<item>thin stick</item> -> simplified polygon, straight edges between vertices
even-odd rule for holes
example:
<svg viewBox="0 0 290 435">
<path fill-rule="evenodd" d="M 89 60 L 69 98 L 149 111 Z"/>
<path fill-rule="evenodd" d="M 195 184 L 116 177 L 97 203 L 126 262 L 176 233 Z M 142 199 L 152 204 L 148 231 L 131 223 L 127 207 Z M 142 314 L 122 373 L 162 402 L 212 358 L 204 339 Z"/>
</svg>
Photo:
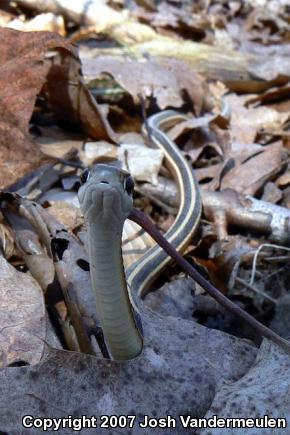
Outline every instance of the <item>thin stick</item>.
<svg viewBox="0 0 290 435">
<path fill-rule="evenodd" d="M 189 263 L 182 257 L 170 243 L 166 240 L 147 216 L 147 215 L 137 209 L 133 209 L 129 215 L 129 219 L 135 222 L 148 232 L 149 234 L 180 267 L 187 273 L 208 293 L 219 303 L 232 313 L 241 318 L 258 332 L 262 336 L 267 338 L 275 343 L 290 355 L 290 342 L 289 342 L 261 323 L 226 297 L 208 281 Z"/>
<path fill-rule="evenodd" d="M 252 285 L 253 285 L 255 277 L 256 271 L 256 265 L 259 253 L 262 252 L 260 251 L 266 247 L 277 249 L 281 250 L 290 251 L 290 248 L 283 246 L 272 244 L 265 243 L 261 245 L 260 245 L 258 249 L 256 251 L 253 259 L 253 263 L 251 277 L 249 284 Z"/>
<path fill-rule="evenodd" d="M 277 300 L 273 298 L 269 295 L 263 291 L 249 284 L 245 281 L 242 279 L 236 276 L 235 281 L 238 283 L 242 285 L 248 289 L 262 296 L 270 301 L 275 304 L 277 303 Z"/>
</svg>

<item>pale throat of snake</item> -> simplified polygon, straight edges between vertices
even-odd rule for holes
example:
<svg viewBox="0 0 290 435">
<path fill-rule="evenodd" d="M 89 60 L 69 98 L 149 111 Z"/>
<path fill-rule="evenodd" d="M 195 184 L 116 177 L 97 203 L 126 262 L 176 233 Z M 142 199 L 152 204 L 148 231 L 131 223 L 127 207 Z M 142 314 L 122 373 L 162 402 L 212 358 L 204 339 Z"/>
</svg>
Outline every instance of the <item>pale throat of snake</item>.
<svg viewBox="0 0 290 435">
<path fill-rule="evenodd" d="M 95 299 L 97 313 L 103 332 L 107 348 L 112 358 L 119 360 L 126 360 L 136 357 L 141 353 L 143 346 L 143 335 L 140 317 L 136 306 L 133 301 L 128 288 L 125 277 L 121 247 L 121 240 L 124 223 L 133 208 L 133 201 L 132 196 L 134 185 L 133 180 L 129 173 L 107 164 L 97 164 L 92 169 L 83 171 L 81 178 L 82 185 L 78 193 L 80 205 L 84 216 L 87 228 L 91 281 Z"/>
</svg>

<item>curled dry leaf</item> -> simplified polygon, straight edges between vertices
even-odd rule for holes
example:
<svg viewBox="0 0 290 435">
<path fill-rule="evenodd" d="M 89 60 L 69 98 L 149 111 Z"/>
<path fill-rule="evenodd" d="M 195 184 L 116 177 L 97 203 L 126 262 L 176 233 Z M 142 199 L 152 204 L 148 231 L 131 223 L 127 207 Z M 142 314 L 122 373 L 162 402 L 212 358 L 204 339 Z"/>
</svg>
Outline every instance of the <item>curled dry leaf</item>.
<svg viewBox="0 0 290 435">
<path fill-rule="evenodd" d="M 1 171 L 0 186 L 11 184 L 26 173 L 38 166 L 42 158 L 41 152 L 32 140 L 28 133 L 28 126 L 33 110 L 36 97 L 40 92 L 48 77 L 47 88 L 51 102 L 57 113 L 62 112 L 62 119 L 69 120 L 82 125 L 87 132 L 95 136 L 109 138 L 111 130 L 109 134 L 105 128 L 109 127 L 89 93 L 82 84 L 80 75 L 79 62 L 72 46 L 57 34 L 45 32 L 32 32 L 24 33 L 8 29 L 0 29 L 0 129 L 0 173 Z M 63 63 L 52 65 L 44 59 L 49 49 L 61 52 L 60 58 Z"/>
<path fill-rule="evenodd" d="M 38 166 L 41 159 L 41 153 L 28 134 L 28 125 L 33 109 L 36 97 L 43 85 L 48 71 L 48 66 L 44 60 L 46 52 L 51 49 L 65 49 L 70 45 L 58 35 L 44 32 L 30 33 L 23 33 L 8 29 L 0 29 L 0 146 L 0 186 L 10 184 L 30 170 Z"/>
<path fill-rule="evenodd" d="M 114 142 L 117 141 L 117 136 L 111 128 L 106 118 L 107 112 L 107 108 L 98 105 L 84 84 L 81 74 L 81 65 L 76 50 L 74 55 L 68 56 L 66 52 L 61 52 L 52 58 L 51 66 L 48 72 L 46 85 L 44 89 L 44 93 L 48 99 L 54 113 L 60 122 L 71 126 L 80 125 L 88 136 L 98 139 L 110 140 Z"/>
<path fill-rule="evenodd" d="M 216 125 L 224 129 L 224 128 L 228 127 L 231 115 L 229 110 L 228 105 L 224 100 L 219 100 L 219 107 L 214 107 L 214 99 L 212 99 L 211 106 L 211 112 L 215 113 L 207 113 L 201 116 L 195 118 L 193 117 L 188 118 L 188 119 L 177 124 L 168 132 L 169 137 L 174 141 L 183 133 L 198 129 L 209 129 L 211 125 Z M 203 151 L 203 147 L 200 147 L 200 150 L 191 150 L 192 157 L 197 158 L 199 153 Z M 221 153 L 221 149 L 218 144 L 209 144 L 216 149 L 217 153 Z M 208 145 L 210 141 L 208 136 L 204 145 Z"/>
<path fill-rule="evenodd" d="M 281 175 L 281 176 L 277 178 L 276 183 L 278 187 L 284 187 L 284 188 L 290 185 L 290 171 L 289 166 L 285 173 Z"/>
<path fill-rule="evenodd" d="M 286 11 L 283 12 L 282 2 L 278 1 L 279 2 L 275 2 L 278 7 L 269 7 L 269 3 L 271 4 L 271 2 L 266 2 L 264 5 L 260 3 L 250 14 L 247 18 L 244 26 L 246 31 L 250 31 L 254 29 L 259 30 L 260 34 L 264 35 L 264 42 L 267 38 L 270 42 L 275 32 L 276 40 L 280 39 L 279 33 L 281 36 L 284 32 L 285 35 L 289 34 L 290 30 L 290 26 L 288 22 L 287 23 L 288 17 Z M 254 35 L 259 35 L 258 31 L 253 31 Z M 287 2 L 283 2 L 285 7 Z M 269 27 L 271 28 L 271 32 L 269 32 Z"/>
<path fill-rule="evenodd" d="M 20 225 L 18 228 L 15 224 L 15 217 L 13 223 L 13 215 L 9 215 L 9 220 L 15 234 L 15 240 L 20 254 L 34 279 L 36 280 L 42 289 L 44 294 L 46 293 L 49 287 L 53 282 L 55 273 L 53 263 L 41 245 L 38 236 L 34 231 L 22 229 Z M 25 224 L 22 219 L 22 225 L 25 229 Z"/>
<path fill-rule="evenodd" d="M 285 111 L 290 112 L 289 107 L 290 87 L 289 83 L 283 86 L 272 87 L 266 91 L 262 93 L 257 95 L 253 95 L 247 102 L 249 104 L 254 104 L 258 102 L 269 105 L 270 104 L 279 111 Z"/>
</svg>

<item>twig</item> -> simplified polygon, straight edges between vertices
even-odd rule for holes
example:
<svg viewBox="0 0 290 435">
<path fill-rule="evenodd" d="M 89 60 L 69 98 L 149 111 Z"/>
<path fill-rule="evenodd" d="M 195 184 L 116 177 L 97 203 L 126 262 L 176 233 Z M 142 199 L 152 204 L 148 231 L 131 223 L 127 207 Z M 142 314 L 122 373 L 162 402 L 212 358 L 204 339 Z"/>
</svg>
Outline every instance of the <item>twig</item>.
<svg viewBox="0 0 290 435">
<path fill-rule="evenodd" d="M 273 272 L 268 275 L 264 275 L 261 279 L 262 282 L 266 282 L 270 280 L 274 276 L 279 274 L 285 271 L 285 270 L 287 266 L 288 265 L 283 265 L 283 266 Z"/>
<path fill-rule="evenodd" d="M 235 281 L 240 284 L 242 285 L 248 289 L 256 293 L 261 295 L 262 296 L 266 299 L 270 300 L 271 302 L 275 304 L 277 303 L 276 299 L 273 298 L 263 291 L 249 284 L 244 280 L 238 277 L 236 277 Z"/>
<path fill-rule="evenodd" d="M 177 213 L 177 209 L 174 208 L 169 205 L 168 205 L 159 199 L 149 193 L 144 193 L 143 189 L 138 186 L 135 186 L 134 190 L 142 195 L 147 197 L 149 199 L 156 205 L 166 212 L 166 213 L 176 215 Z"/>
<path fill-rule="evenodd" d="M 284 250 L 286 251 L 290 251 L 290 248 L 286 248 L 288 247 L 278 245 L 265 243 L 265 244 L 260 245 L 258 249 L 257 249 L 253 258 L 253 263 L 251 276 L 250 280 L 249 285 L 253 285 L 255 277 L 256 271 L 256 267 L 257 259 L 259 254 L 263 248 L 267 247 Z"/>
<path fill-rule="evenodd" d="M 69 166 L 75 168 L 81 169 L 85 169 L 85 165 L 79 162 L 74 161 L 65 159 L 66 158 L 57 157 L 53 157 L 57 160 L 56 163 L 60 163 L 66 166 Z"/>
<path fill-rule="evenodd" d="M 128 218 L 143 227 L 150 235 L 164 250 L 167 254 L 173 258 L 178 265 L 187 273 L 208 293 L 218 302 L 233 314 L 241 318 L 254 328 L 259 334 L 267 338 L 275 343 L 290 355 L 290 342 L 281 337 L 261 323 L 245 311 L 231 301 L 218 290 L 208 281 L 189 263 L 179 254 L 176 250 L 162 235 L 146 215 L 139 210 L 133 209 Z"/>
<path fill-rule="evenodd" d="M 290 258 L 289 255 L 283 255 L 285 256 L 280 255 L 282 256 L 278 256 L 268 257 L 264 258 L 264 261 L 267 262 L 289 261 Z"/>
<path fill-rule="evenodd" d="M 150 142 L 153 143 L 151 132 L 150 127 L 149 129 L 148 119 L 146 113 L 145 101 L 143 96 L 142 94 L 138 94 L 139 98 L 140 98 L 141 108 L 142 117 L 144 126 L 146 130 L 146 132 Z"/>
</svg>

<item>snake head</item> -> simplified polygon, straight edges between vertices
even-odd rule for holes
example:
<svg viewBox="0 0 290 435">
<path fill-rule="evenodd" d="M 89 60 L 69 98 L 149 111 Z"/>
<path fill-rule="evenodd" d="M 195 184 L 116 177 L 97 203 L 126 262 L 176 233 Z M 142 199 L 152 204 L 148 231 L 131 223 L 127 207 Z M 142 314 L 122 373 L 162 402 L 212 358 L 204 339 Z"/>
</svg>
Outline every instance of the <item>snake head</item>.
<svg viewBox="0 0 290 435">
<path fill-rule="evenodd" d="M 134 182 L 130 174 L 126 171 L 120 169 L 115 166 L 106 164 L 96 164 L 90 169 L 85 169 L 80 178 L 82 184 L 78 192 L 79 202 L 87 223 L 93 222 L 98 223 L 103 227 L 114 228 L 118 233 L 122 230 L 125 219 L 128 217 L 133 206 L 133 200 L 132 196 L 134 187 Z"/>
</svg>

